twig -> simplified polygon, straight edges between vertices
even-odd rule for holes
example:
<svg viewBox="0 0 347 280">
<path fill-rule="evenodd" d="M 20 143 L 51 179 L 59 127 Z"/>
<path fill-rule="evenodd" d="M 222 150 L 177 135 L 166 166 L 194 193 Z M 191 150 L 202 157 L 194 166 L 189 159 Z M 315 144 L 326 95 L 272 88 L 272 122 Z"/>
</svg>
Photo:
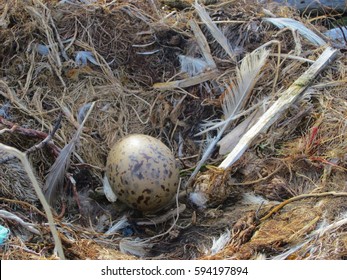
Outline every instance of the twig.
<svg viewBox="0 0 347 280">
<path fill-rule="evenodd" d="M 51 148 L 54 155 L 56 157 L 58 156 L 60 151 L 58 147 L 53 144 L 55 143 L 51 142 L 51 141 L 53 137 L 60 125 L 62 117 L 62 115 L 60 114 L 56 123 L 54 126 L 52 131 L 48 134 L 45 133 L 37 130 L 31 129 L 23 128 L 14 124 L 13 123 L 8 121 L 1 117 L 0 118 L 0 123 L 1 123 L 12 128 L 8 131 L 14 132 L 17 131 L 22 134 L 26 136 L 30 136 L 39 138 L 44 139 L 44 140 L 28 149 L 24 152 L 27 155 L 41 149 L 45 146 L 47 145 Z M 4 158 L 0 160 L 0 164 L 6 163 L 7 162 L 16 158 L 17 157 L 13 155 Z"/>
<path fill-rule="evenodd" d="M 341 193 L 333 192 L 323 192 L 325 193 L 309 194 L 304 194 L 290 198 L 290 199 L 284 201 L 273 208 L 270 212 L 260 219 L 262 221 L 266 220 L 267 219 L 275 213 L 279 211 L 281 209 L 286 205 L 292 202 L 302 199 L 316 197 L 332 196 L 337 197 L 346 196 L 347 198 L 347 192 L 339 192 Z"/>
<path fill-rule="evenodd" d="M 136 224 L 139 225 L 157 225 L 163 223 L 168 220 L 170 219 L 178 213 L 182 213 L 186 208 L 186 206 L 185 204 L 181 204 L 178 208 L 179 209 L 174 209 L 168 212 L 161 216 L 155 217 L 149 220 L 142 220 L 136 221 Z"/>
<path fill-rule="evenodd" d="M 155 88 L 160 89 L 162 89 L 183 88 L 193 86 L 207 81 L 215 78 L 218 76 L 218 72 L 215 68 L 211 70 L 207 71 L 193 77 L 188 78 L 180 80 L 170 82 L 156 83 L 152 86 Z"/>
<path fill-rule="evenodd" d="M 252 181 L 240 183 L 231 183 L 231 185 L 239 186 L 252 185 L 263 181 L 266 180 L 271 177 L 275 174 L 282 169 L 283 166 L 280 166 L 273 171 L 273 172 L 268 175 L 264 177 L 259 178 L 259 179 Z"/>
</svg>

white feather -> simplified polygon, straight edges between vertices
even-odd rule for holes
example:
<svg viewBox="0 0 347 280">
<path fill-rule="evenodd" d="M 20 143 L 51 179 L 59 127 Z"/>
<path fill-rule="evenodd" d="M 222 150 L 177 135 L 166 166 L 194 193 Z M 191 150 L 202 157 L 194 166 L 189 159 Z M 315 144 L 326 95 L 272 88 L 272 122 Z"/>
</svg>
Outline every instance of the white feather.
<svg viewBox="0 0 347 280">
<path fill-rule="evenodd" d="M 188 73 L 189 76 L 192 77 L 197 75 L 203 72 L 208 66 L 207 62 L 205 60 L 188 56 L 182 55 L 178 55 L 181 66 L 181 71 L 184 72 Z"/>
<path fill-rule="evenodd" d="M 238 114 L 244 107 L 256 82 L 258 80 L 260 71 L 264 65 L 268 56 L 269 51 L 263 48 L 246 55 L 242 61 L 240 67 L 236 69 L 236 81 L 230 81 L 231 87 L 228 85 L 226 86 L 227 92 L 222 102 L 222 107 L 224 115 L 224 120 L 214 120 L 205 122 L 202 126 L 207 128 L 206 129 L 196 134 L 196 136 L 200 135 L 214 129 L 224 126 L 236 118 Z"/>
<path fill-rule="evenodd" d="M 194 7 L 198 13 L 200 18 L 205 24 L 209 30 L 212 35 L 230 57 L 231 59 L 235 61 L 235 54 L 233 50 L 228 41 L 228 40 L 222 32 L 212 20 L 206 11 L 204 7 L 199 4 L 197 0 L 196 0 L 194 6 Z"/>
<path fill-rule="evenodd" d="M 103 178 L 103 191 L 106 197 L 109 202 L 113 202 L 117 201 L 117 197 L 115 193 L 113 191 L 106 175 L 106 173 Z"/>
<path fill-rule="evenodd" d="M 197 206 L 201 209 L 202 209 L 206 208 L 206 204 L 207 200 L 206 195 L 201 192 L 191 192 L 189 195 L 189 199 L 193 204 Z"/>
<path fill-rule="evenodd" d="M 123 217 L 119 219 L 117 223 L 116 223 L 111 227 L 109 229 L 105 234 L 107 235 L 110 234 L 114 234 L 120 230 L 130 225 L 126 216 L 123 216 Z"/>
<path fill-rule="evenodd" d="M 318 46 L 321 46 L 326 45 L 326 42 L 319 36 L 309 29 L 303 24 L 300 22 L 290 18 L 264 18 L 263 20 L 271 23 L 280 29 L 288 27 L 298 31 L 301 35 L 307 39 L 312 43 Z"/>
<path fill-rule="evenodd" d="M 131 239 L 125 238 L 121 240 L 120 239 L 119 245 L 120 251 L 125 254 L 136 255 L 134 256 L 143 257 L 147 254 L 147 248 L 153 247 L 151 245 L 138 238 L 134 239 Z"/>
<path fill-rule="evenodd" d="M 224 132 L 231 122 L 244 107 L 250 95 L 253 88 L 259 77 L 260 72 L 265 63 L 269 53 L 269 51 L 264 48 L 260 48 L 245 56 L 241 63 L 240 68 L 237 67 L 236 82 L 231 82 L 233 85 L 226 94 L 222 104 L 225 120 L 219 123 L 214 120 L 213 122 L 213 128 L 220 128 L 216 137 L 211 142 L 207 148 L 197 166 L 189 178 L 187 185 L 189 185 L 200 169 L 201 167 L 211 154 L 214 148 L 221 138 Z M 200 135 L 210 130 L 209 128 L 195 135 Z"/>
<path fill-rule="evenodd" d="M 220 236 L 217 240 L 215 239 L 213 239 L 213 244 L 211 250 L 211 255 L 214 255 L 218 253 L 223 250 L 230 240 L 231 234 L 229 230 L 228 230 Z"/>
</svg>

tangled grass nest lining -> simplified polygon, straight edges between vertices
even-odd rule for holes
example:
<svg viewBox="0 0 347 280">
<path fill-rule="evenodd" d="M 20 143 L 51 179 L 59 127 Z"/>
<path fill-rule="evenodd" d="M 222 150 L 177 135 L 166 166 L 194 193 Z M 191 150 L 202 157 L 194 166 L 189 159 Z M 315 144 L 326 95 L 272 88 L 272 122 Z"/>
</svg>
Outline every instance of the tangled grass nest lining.
<svg viewBox="0 0 347 280">
<path fill-rule="evenodd" d="M 264 221 L 258 219 L 277 203 L 303 194 L 346 193 L 346 104 L 346 56 L 341 52 L 336 60 L 322 71 L 302 98 L 286 111 L 275 124 L 255 140 L 239 161 L 228 170 L 221 194 L 228 197 L 203 213 L 183 193 L 178 199 L 187 206 L 173 225 L 165 222 L 154 227 L 146 225 L 127 228 L 133 233 L 118 232 L 112 235 L 104 235 L 114 221 L 119 221 L 128 210 L 108 203 L 97 191 L 101 187 L 104 167 L 108 150 L 118 140 L 129 133 L 143 133 L 159 138 L 173 150 L 181 165 L 182 186 L 187 181 L 203 152 L 205 137 L 194 137 L 204 120 L 223 119 L 222 103 L 225 85 L 236 76 L 235 63 L 215 39 L 192 6 L 183 6 L 184 10 L 177 10 L 154 1 L 101 1 L 93 1 L 89 4 L 33 0 L 29 1 L 13 1 L 12 6 L 1 0 L 0 37 L 1 41 L 0 56 L 0 142 L 24 152 L 43 141 L 54 129 L 61 114 L 62 119 L 50 143 L 28 153 L 36 177 L 42 186 L 58 154 L 73 138 L 91 104 L 95 102 L 71 158 L 71 163 L 65 175 L 64 195 L 57 199 L 55 218 L 66 258 L 127 258 L 124 252 L 144 258 L 256 258 L 264 251 L 267 259 L 279 256 L 290 258 L 346 258 L 346 250 L 344 217 L 346 197 L 333 195 L 310 197 L 292 202 Z M 289 8 L 269 5 L 265 11 L 262 6 L 236 1 L 215 1 L 205 8 L 229 42 L 233 42 L 237 61 L 264 44 L 268 44 L 269 55 L 247 104 L 249 109 L 265 97 L 274 100 L 298 78 L 323 51 L 323 47 L 316 46 L 289 28 L 279 29 L 261 20 L 272 15 L 296 19 L 318 34 L 326 30 L 324 17 L 315 21 L 302 18 Z M 0 150 L 1 165 L 0 194 L 3 209 L 34 225 L 44 237 L 38 236 L 19 223 L 2 216 L 0 221 L 11 229 L 11 236 L 6 246 L 2 248 L 2 259 L 52 258 L 55 252 L 46 218 L 24 170 L 16 159 L 5 159 L 11 155 Z M 180 56 L 199 58 L 204 57 L 195 34 L 191 28 L 190 20 L 197 22 L 207 42 L 218 72 L 211 80 L 184 88 L 163 88 L 155 85 L 193 78 L 181 71 Z M 214 238 L 226 229 L 232 230 L 228 246 L 213 256 L 209 248 Z M 208 159 L 207 164 L 217 165 L 224 157 L 215 152 Z M 253 198 L 252 203 L 245 199 L 250 192 L 265 199 L 262 206 Z M 329 248 L 324 254 L 315 247 L 314 238 Z M 323 235 L 314 235 L 316 230 L 330 226 L 332 230 Z M 281 231 L 284 219 L 290 219 L 290 225 Z M 300 211 L 304 203 L 307 214 L 303 215 Z M 228 128 L 230 130 L 241 122 L 242 118 Z M 134 244 L 135 237 L 140 237 L 142 241 Z M 306 234 L 312 234 L 312 239 L 304 239 Z M 163 252 L 161 244 L 169 244 Z M 84 250 L 87 243 L 91 251 Z"/>
</svg>

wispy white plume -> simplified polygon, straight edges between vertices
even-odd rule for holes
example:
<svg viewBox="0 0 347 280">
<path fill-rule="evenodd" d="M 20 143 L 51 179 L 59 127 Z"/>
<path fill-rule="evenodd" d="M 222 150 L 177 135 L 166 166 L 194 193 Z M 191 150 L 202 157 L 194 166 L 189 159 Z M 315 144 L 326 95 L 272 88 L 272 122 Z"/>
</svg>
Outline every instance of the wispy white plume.
<svg viewBox="0 0 347 280">
<path fill-rule="evenodd" d="M 191 192 L 189 195 L 189 200 L 200 209 L 202 209 L 206 208 L 206 205 L 207 199 L 205 194 L 201 192 Z"/>
<path fill-rule="evenodd" d="M 321 46 L 326 45 L 326 42 L 319 36 L 309 29 L 303 24 L 300 22 L 290 18 L 263 18 L 264 21 L 272 23 L 272 24 L 281 29 L 283 28 L 287 28 L 288 27 L 298 31 L 301 35 L 307 39 L 312 43 L 318 46 Z"/>
<path fill-rule="evenodd" d="M 197 75 L 203 72 L 208 66 L 207 62 L 205 60 L 188 56 L 182 55 L 178 55 L 181 66 L 181 71 L 184 72 L 188 73 L 189 76 L 192 77 Z"/>
<path fill-rule="evenodd" d="M 235 54 L 233 50 L 228 41 L 228 40 L 222 32 L 212 20 L 209 15 L 206 11 L 204 7 L 199 4 L 197 0 L 196 0 L 194 6 L 194 7 L 198 13 L 201 20 L 205 23 L 211 34 L 222 47 L 225 51 L 230 57 L 231 59 L 235 61 Z"/>
<path fill-rule="evenodd" d="M 70 163 L 70 159 L 72 152 L 73 152 L 82 132 L 85 123 L 95 104 L 95 102 L 93 102 L 90 108 L 83 121 L 79 127 L 71 141 L 62 149 L 59 155 L 54 163 L 51 167 L 47 176 L 44 188 L 45 192 L 45 196 L 50 205 L 52 206 L 57 193 L 63 185 L 65 173 Z"/>
<path fill-rule="evenodd" d="M 231 234 L 229 230 L 225 230 L 227 231 L 220 235 L 221 236 L 217 239 L 213 238 L 213 242 L 212 246 L 210 250 L 210 255 L 212 256 L 218 253 L 223 250 L 230 240 Z"/>
</svg>

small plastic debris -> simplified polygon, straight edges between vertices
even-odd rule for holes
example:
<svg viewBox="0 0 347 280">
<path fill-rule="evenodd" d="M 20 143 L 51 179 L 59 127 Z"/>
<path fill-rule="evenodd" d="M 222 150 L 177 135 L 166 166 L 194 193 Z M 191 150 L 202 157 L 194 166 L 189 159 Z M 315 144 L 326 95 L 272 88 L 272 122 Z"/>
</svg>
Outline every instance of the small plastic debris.
<svg viewBox="0 0 347 280">
<path fill-rule="evenodd" d="M 80 125 L 84 119 L 86 114 L 90 108 L 92 104 L 93 103 L 88 103 L 86 104 L 85 104 L 81 107 L 80 108 L 78 111 L 77 120 Z"/>
<path fill-rule="evenodd" d="M 36 48 L 37 51 L 40 55 L 45 56 L 49 54 L 49 50 L 50 51 L 48 46 L 42 44 L 38 44 Z"/>
<path fill-rule="evenodd" d="M 9 229 L 1 225 L 0 226 L 0 245 L 3 245 L 6 240 L 8 239 L 9 235 Z"/>
<path fill-rule="evenodd" d="M 88 61 L 95 65 L 99 65 L 100 64 L 96 61 L 94 56 L 92 52 L 88 51 L 77 51 L 76 54 L 75 61 L 78 66 L 86 66 Z"/>
<path fill-rule="evenodd" d="M 197 75 L 203 72 L 208 66 L 207 62 L 202 59 L 198 58 L 191 57 L 183 55 L 179 55 L 179 58 L 181 66 L 181 71 L 184 72 L 188 73 L 190 77 L 196 76 Z"/>
<path fill-rule="evenodd" d="M 343 26 L 345 27 L 339 27 L 331 29 L 325 32 L 324 35 L 343 44 L 343 46 L 347 46 L 347 41 L 346 43 L 345 38 L 347 38 L 347 26 Z"/>
<path fill-rule="evenodd" d="M 6 119 L 10 119 L 9 110 L 10 104 L 11 103 L 7 102 L 2 106 L 0 108 L 0 116 Z"/>
</svg>

